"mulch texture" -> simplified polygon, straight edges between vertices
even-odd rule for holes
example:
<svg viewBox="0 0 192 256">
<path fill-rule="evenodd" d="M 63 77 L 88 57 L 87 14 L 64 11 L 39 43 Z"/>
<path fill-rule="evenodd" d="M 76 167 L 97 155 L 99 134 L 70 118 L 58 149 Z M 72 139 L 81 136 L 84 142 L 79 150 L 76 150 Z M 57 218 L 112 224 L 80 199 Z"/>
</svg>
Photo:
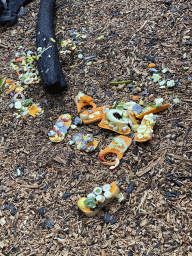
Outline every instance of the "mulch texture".
<svg viewBox="0 0 192 256">
<path fill-rule="evenodd" d="M 55 255 L 107 255 L 192 255 L 192 239 L 191 178 L 179 178 L 183 176 L 192 176 L 192 150 L 191 111 L 192 97 L 191 91 L 192 51 L 192 5 L 190 1 L 158 1 L 152 0 L 106 1 L 102 0 L 90 1 L 73 0 L 68 2 L 58 1 L 56 28 L 56 37 L 59 51 L 66 50 L 58 45 L 61 40 L 74 40 L 77 47 L 69 53 L 59 55 L 69 88 L 63 95 L 48 95 L 39 84 L 30 85 L 24 92 L 26 98 L 32 98 L 41 105 L 44 113 L 37 117 L 30 116 L 25 120 L 12 117 L 16 110 L 9 107 L 12 96 L 6 94 L 3 86 L 0 101 L 1 121 L 0 134 L 0 162 L 1 166 L 0 177 L 0 255 Z M 119 166 L 112 172 L 98 161 L 98 153 L 108 145 L 116 134 L 98 127 L 97 123 L 79 126 L 76 130 L 69 129 L 68 133 L 62 143 L 52 144 L 47 135 L 60 115 L 64 113 L 70 113 L 73 120 L 78 114 L 74 99 L 79 90 L 93 97 L 97 106 L 111 105 L 118 100 L 131 101 L 135 94 L 146 103 L 154 103 L 154 98 L 163 98 L 165 103 L 170 103 L 169 109 L 158 114 L 158 119 L 154 129 L 154 138 L 149 142 L 132 144 L 124 155 Z M 0 74 L 16 82 L 18 78 L 16 72 L 10 68 L 10 62 L 18 51 L 19 46 L 23 46 L 26 52 L 30 50 L 35 52 L 35 30 L 40 1 L 36 1 L 27 6 L 28 12 L 24 17 L 19 18 L 17 25 L 2 31 L 0 39 L 6 47 L 0 47 Z M 76 207 L 77 200 L 91 192 L 93 188 L 117 180 L 121 191 L 126 194 L 126 200 L 120 204 L 115 201 L 108 205 L 94 218 L 88 218 Z M 79 152 L 75 146 L 68 143 L 76 133 L 91 134 L 99 141 L 98 148 L 92 153 Z M 154 73 L 147 68 L 151 61 L 155 63 L 160 75 L 166 80 L 175 80 L 175 87 L 160 89 L 158 84 L 149 79 Z M 109 84 L 110 81 L 124 81 L 127 80 L 136 81 L 141 88 L 141 92 L 136 92 L 130 87 L 126 86 L 122 89 Z M 131 193 L 125 193 L 132 181 L 136 183 Z M 51 160 L 56 156 L 62 157 L 62 164 Z M 77 38 L 74 32 L 87 36 Z M 170 71 L 162 74 L 162 68 L 166 68 Z M 93 55 L 97 56 L 89 60 L 83 59 Z M 174 103 L 173 98 L 178 98 L 180 103 Z M 136 174 L 141 171 L 146 172 L 140 176 Z M 96 39 L 103 35 L 103 40 Z M 141 93 L 146 90 L 149 95 Z M 77 58 L 80 53 L 83 58 Z M 19 176 L 17 169 L 21 172 Z"/>
</svg>

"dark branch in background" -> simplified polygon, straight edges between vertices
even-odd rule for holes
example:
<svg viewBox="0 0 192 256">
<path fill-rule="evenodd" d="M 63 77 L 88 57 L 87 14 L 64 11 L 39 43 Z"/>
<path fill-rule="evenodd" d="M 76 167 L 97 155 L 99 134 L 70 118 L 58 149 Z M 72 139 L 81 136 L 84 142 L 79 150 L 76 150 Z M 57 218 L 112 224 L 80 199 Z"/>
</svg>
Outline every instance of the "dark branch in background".
<svg viewBox="0 0 192 256">
<path fill-rule="evenodd" d="M 7 6 L 6 10 L 5 7 L 2 1 L 3 0 L 0 0 L 0 25 L 3 26 L 7 25 L 8 26 L 12 26 L 16 24 L 18 19 L 18 15 L 21 7 L 23 6 L 23 7 L 32 2 L 34 0 L 7 0 Z"/>
<path fill-rule="evenodd" d="M 39 13 L 38 16 L 36 36 L 36 44 L 37 50 L 40 46 L 43 49 L 47 49 L 42 54 L 38 62 L 38 68 L 39 74 L 41 78 L 42 83 L 46 91 L 53 94 L 63 92 L 67 88 L 67 84 L 65 80 L 65 77 L 62 71 L 61 65 L 59 59 L 56 42 L 54 42 L 55 38 L 54 23 L 55 12 L 55 8 L 56 0 L 41 0 Z"/>
<path fill-rule="evenodd" d="M 2 1 L 0 0 L 0 16 L 4 10 L 4 5 Z"/>
</svg>

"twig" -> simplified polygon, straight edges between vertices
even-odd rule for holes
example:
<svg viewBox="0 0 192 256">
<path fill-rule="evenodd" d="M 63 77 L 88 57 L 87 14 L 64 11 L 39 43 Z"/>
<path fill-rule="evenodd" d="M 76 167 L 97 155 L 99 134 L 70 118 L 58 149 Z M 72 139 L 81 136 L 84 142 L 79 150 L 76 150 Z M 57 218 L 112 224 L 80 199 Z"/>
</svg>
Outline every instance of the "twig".
<svg viewBox="0 0 192 256">
<path fill-rule="evenodd" d="M 192 163 L 192 159 L 187 159 L 183 157 L 169 153 L 168 154 L 168 155 L 178 160 L 184 161 L 189 163 L 187 164 L 191 164 Z"/>
<path fill-rule="evenodd" d="M 186 134 L 185 141 L 185 145 L 183 145 L 183 150 L 185 146 L 186 148 L 188 137 L 188 135 L 191 129 L 189 128 L 188 127 Z"/>
<path fill-rule="evenodd" d="M 175 249 L 179 247 L 180 246 L 182 245 L 176 245 L 178 246 L 174 246 L 170 248 L 169 248 L 163 252 L 159 254 L 161 255 L 165 253 Z"/>
<path fill-rule="evenodd" d="M 147 24 L 148 20 L 146 20 L 142 25 L 135 33 L 135 35 L 134 33 L 130 40 L 132 40 L 132 39 L 136 34 L 137 33 L 141 30 L 142 30 L 145 25 Z"/>
<path fill-rule="evenodd" d="M 9 47 L 5 45 L 4 45 L 1 43 L 0 42 L 0 47 L 7 48 Z"/>
<path fill-rule="evenodd" d="M 136 173 L 136 175 L 140 177 L 141 176 L 147 173 L 148 172 L 158 164 L 164 163 L 163 162 L 163 161 L 162 157 L 160 157 L 154 162 L 155 161 L 150 162 L 150 164 L 144 169 Z"/>
<path fill-rule="evenodd" d="M 27 189 L 34 189 L 32 188 L 36 189 L 39 188 L 38 184 L 33 184 L 35 185 L 21 185 L 21 187 L 23 187 Z"/>
<path fill-rule="evenodd" d="M 189 179 L 187 178 L 192 179 L 192 176 L 178 176 L 177 179 L 182 178 L 187 179 Z"/>
<path fill-rule="evenodd" d="M 148 21 L 147 19 L 142 25 L 132 36 L 130 40 L 131 42 L 132 39 L 136 34 L 137 33 L 145 26 Z M 120 39 L 120 45 L 123 41 L 124 40 L 129 36 L 125 36 L 124 39 L 123 37 L 121 41 Z"/>
<path fill-rule="evenodd" d="M 138 207 L 137 206 L 137 210 L 141 211 L 140 210 L 140 209 L 143 205 L 146 199 L 148 192 L 149 191 L 145 191 L 145 193 L 141 200 L 141 201 Z"/>
</svg>

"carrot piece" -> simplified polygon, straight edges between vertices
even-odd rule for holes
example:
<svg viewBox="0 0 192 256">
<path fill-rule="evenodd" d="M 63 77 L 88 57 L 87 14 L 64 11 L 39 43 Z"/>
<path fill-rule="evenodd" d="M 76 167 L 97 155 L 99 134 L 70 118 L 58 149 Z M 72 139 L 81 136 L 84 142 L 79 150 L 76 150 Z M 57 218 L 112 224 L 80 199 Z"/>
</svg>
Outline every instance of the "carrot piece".
<svg viewBox="0 0 192 256">
<path fill-rule="evenodd" d="M 15 61 L 15 63 L 22 62 L 23 58 L 21 56 L 19 59 L 18 57 Z"/>
<path fill-rule="evenodd" d="M 9 79 L 8 79 L 4 82 L 7 83 L 11 84 L 11 80 Z"/>
<path fill-rule="evenodd" d="M 150 63 L 149 66 L 149 68 L 155 68 L 156 65 L 154 63 Z"/>
<path fill-rule="evenodd" d="M 133 96 L 133 100 L 138 101 L 139 99 L 139 97 L 137 96 Z"/>
</svg>

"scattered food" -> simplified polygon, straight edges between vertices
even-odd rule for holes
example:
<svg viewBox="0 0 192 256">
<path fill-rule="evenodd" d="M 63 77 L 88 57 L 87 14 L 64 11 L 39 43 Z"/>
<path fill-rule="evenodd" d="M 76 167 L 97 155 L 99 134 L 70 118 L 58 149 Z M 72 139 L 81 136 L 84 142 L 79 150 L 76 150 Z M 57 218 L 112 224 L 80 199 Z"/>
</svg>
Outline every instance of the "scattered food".
<svg viewBox="0 0 192 256">
<path fill-rule="evenodd" d="M 119 164 L 121 159 L 122 158 L 124 153 L 128 148 L 131 145 L 132 139 L 125 136 L 119 135 L 121 136 L 116 137 L 110 144 L 109 146 L 99 153 L 98 157 L 100 162 L 105 165 L 111 166 L 110 167 L 111 171 L 112 170 L 116 168 Z M 106 161 L 104 158 L 111 153 L 117 156 L 116 160 L 112 162 Z"/>
<path fill-rule="evenodd" d="M 118 199 L 120 192 L 120 191 L 115 182 L 112 182 L 112 183 L 104 185 L 101 189 L 101 187 L 97 187 L 93 190 L 94 191 L 86 196 L 88 197 L 83 197 L 78 200 L 77 204 L 79 208 L 83 211 L 86 216 L 91 217 L 95 216 L 102 208 L 111 202 L 116 198 Z"/>
<path fill-rule="evenodd" d="M 66 135 L 67 131 L 71 124 L 71 116 L 68 114 L 63 114 L 65 115 L 61 115 L 58 119 L 53 128 L 53 130 L 51 130 L 48 134 L 49 138 L 51 141 L 52 142 L 61 142 L 65 137 L 65 133 Z"/>
</svg>

